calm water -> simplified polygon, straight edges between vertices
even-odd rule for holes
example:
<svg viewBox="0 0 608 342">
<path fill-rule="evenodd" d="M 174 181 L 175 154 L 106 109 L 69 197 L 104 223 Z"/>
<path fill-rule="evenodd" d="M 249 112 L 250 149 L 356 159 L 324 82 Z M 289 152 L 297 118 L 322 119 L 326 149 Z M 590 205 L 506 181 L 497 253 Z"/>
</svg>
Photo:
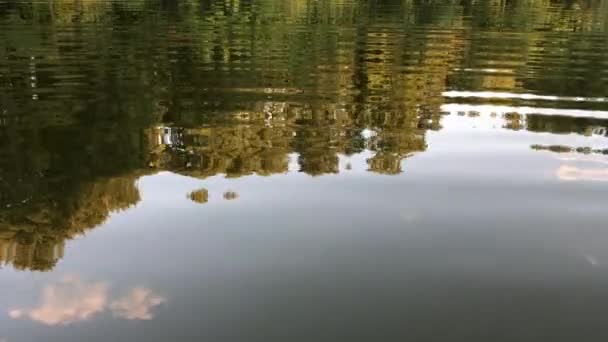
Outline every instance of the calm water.
<svg viewBox="0 0 608 342">
<path fill-rule="evenodd" d="M 608 341 L 608 279 L 608 0 L 434 1 L 392 0 L 35 0 L 0 0 L 0 327 L 0 341 L 323 341 L 397 339 L 412 341 Z"/>
</svg>

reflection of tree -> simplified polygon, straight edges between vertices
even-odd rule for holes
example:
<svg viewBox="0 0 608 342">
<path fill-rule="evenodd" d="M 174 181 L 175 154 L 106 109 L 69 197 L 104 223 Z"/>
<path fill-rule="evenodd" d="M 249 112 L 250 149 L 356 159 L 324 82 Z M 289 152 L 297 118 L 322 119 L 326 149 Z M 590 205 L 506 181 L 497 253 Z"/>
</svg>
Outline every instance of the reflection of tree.
<svg viewBox="0 0 608 342">
<path fill-rule="evenodd" d="M 150 152 L 148 165 L 156 168 L 167 169 L 187 175 L 202 178 L 224 173 L 227 177 L 236 177 L 253 174 L 266 175 L 286 172 L 288 168 L 288 153 L 297 152 L 300 171 L 313 175 L 319 175 L 339 172 L 339 154 L 349 155 L 360 152 L 367 148 L 383 159 L 392 158 L 392 162 L 374 163 L 373 171 L 392 174 L 400 172 L 400 161 L 414 152 L 423 151 L 426 147 L 423 130 L 417 128 L 417 117 L 402 118 L 394 125 L 376 128 L 376 134 L 366 138 L 363 134 L 364 127 L 373 126 L 369 123 L 361 127 L 348 119 L 348 113 L 337 115 L 335 119 L 328 120 L 327 115 L 319 117 L 310 116 L 310 112 L 292 108 L 293 113 L 286 120 L 277 113 L 270 113 L 274 119 L 264 122 L 253 120 L 242 121 L 243 114 L 238 114 L 239 121 L 215 125 L 205 128 L 158 127 L 149 129 L 146 134 L 153 146 L 149 147 Z M 247 117 L 257 117 L 257 113 L 249 113 Z"/>
<path fill-rule="evenodd" d="M 558 95 L 581 96 L 605 96 L 606 81 L 602 74 L 603 68 L 602 61 L 606 59 L 608 50 L 599 47 L 595 37 L 598 33 L 604 37 L 605 26 L 608 21 L 605 1 L 559 1 L 537 0 L 535 1 L 496 1 L 470 2 L 465 8 L 465 15 L 471 15 L 470 29 L 466 34 L 467 41 L 462 68 L 459 72 L 450 75 L 449 82 L 451 87 L 470 90 L 523 92 Z"/>
<path fill-rule="evenodd" d="M 608 120 L 580 117 L 557 116 L 535 115 L 527 115 L 526 118 L 527 130 L 537 132 L 548 132 L 558 134 L 563 134 L 576 133 L 590 136 L 593 135 L 607 136 L 605 127 L 608 127 Z"/>
<path fill-rule="evenodd" d="M 62 195 L 58 194 L 48 199 L 52 202 L 23 203 L 4 210 L 0 214 L 0 262 L 11 263 L 18 269 L 50 270 L 63 255 L 64 241 L 72 238 L 104 222 L 111 212 L 127 209 L 139 201 L 139 193 L 135 185 L 135 177 L 119 177 L 108 179 L 101 179 L 93 183 L 81 185 L 78 193 L 73 197 L 68 194 Z"/>
<path fill-rule="evenodd" d="M 0 130 L 2 165 L 0 169 L 0 225 L 0 261 L 13 264 L 18 269 L 50 270 L 62 255 L 64 242 L 104 222 L 111 212 L 127 209 L 139 201 L 139 194 L 134 181 L 147 170 L 141 168 L 143 160 L 141 154 L 142 140 L 138 133 L 126 121 L 114 127 L 59 127 L 39 129 L 23 129 L 18 136 L 11 127 Z"/>
<path fill-rule="evenodd" d="M 200 189 L 190 193 L 188 197 L 194 202 L 202 204 L 207 203 L 209 197 L 208 190 L 204 189 Z"/>
<path fill-rule="evenodd" d="M 166 143 L 162 142 L 152 148 L 150 166 L 167 169 L 195 177 L 206 177 L 221 173 L 231 177 L 237 177 L 257 173 L 263 175 L 278 173 L 287 171 L 288 131 L 280 128 L 274 129 L 244 125 L 233 125 L 220 127 L 193 129 L 183 129 L 183 139 Z M 152 129 L 148 134 L 155 135 L 166 128 Z"/>
<path fill-rule="evenodd" d="M 532 145 L 531 148 L 538 151 L 548 151 L 558 153 L 568 153 L 591 154 L 601 154 L 605 155 L 608 154 L 608 149 L 597 149 L 590 147 L 574 147 L 562 145 Z"/>
<path fill-rule="evenodd" d="M 329 173 L 338 173 L 338 163 L 339 159 L 337 155 L 337 147 L 339 136 L 338 131 L 326 128 L 322 129 L 321 128 L 312 126 L 313 127 L 303 127 L 298 130 L 297 138 L 294 143 L 296 149 L 299 153 L 298 161 L 300 165 L 300 171 L 307 173 L 314 176 Z"/>
<path fill-rule="evenodd" d="M 135 183 L 138 176 L 157 170 L 168 170 L 193 177 L 271 175 L 289 171 L 289 154 L 296 154 L 300 171 L 313 175 L 339 173 L 340 156 L 369 152 L 368 169 L 379 174 L 401 173 L 403 159 L 426 148 L 425 131 L 440 129 L 440 109 L 444 99 L 442 95 L 448 88 L 576 95 L 579 89 L 589 89 L 592 96 L 605 96 L 606 83 L 603 71 L 607 50 L 601 47 L 607 30 L 606 1 L 569 1 L 565 6 L 547 0 L 446 2 L 439 6 L 433 1 L 346 2 L 342 1 L 178 1 L 11 1 L 0 1 L 0 25 L 12 29 L 0 31 L 0 241 L 0 258 L 22 268 L 49 269 L 60 259 L 65 241 L 103 222 L 111 212 L 128 208 L 140 200 Z M 590 119 L 511 114 L 506 119 L 507 128 L 544 132 L 606 135 L 606 121 Z M 595 35 L 594 41 L 553 31 L 573 31 Z M 206 201 L 206 193 L 192 193 L 193 200 Z M 506 38 L 510 44 L 495 44 L 498 38 Z"/>
<path fill-rule="evenodd" d="M 227 191 L 225 192 L 224 192 L 223 196 L 225 200 L 234 200 L 238 198 L 239 196 L 237 192 L 233 191 Z"/>
<path fill-rule="evenodd" d="M 380 131 L 370 139 L 370 146 L 373 151 L 377 151 L 375 156 L 368 160 L 369 168 L 371 171 L 388 174 L 396 174 L 401 172 L 401 160 L 407 157 L 412 153 L 426 150 L 426 145 L 423 132 L 414 129 L 409 132 L 405 130 L 393 130 Z"/>
</svg>

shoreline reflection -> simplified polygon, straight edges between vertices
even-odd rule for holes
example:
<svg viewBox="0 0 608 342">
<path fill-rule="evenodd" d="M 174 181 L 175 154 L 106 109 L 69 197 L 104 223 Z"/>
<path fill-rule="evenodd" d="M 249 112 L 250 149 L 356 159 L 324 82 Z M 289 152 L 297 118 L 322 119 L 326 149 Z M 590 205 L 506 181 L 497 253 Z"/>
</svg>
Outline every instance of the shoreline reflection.
<svg viewBox="0 0 608 342">
<path fill-rule="evenodd" d="M 0 262 L 20 270 L 50 271 L 64 255 L 65 243 L 104 223 L 109 216 L 136 206 L 142 200 L 137 184 L 139 177 L 165 171 L 199 179 L 222 175 L 228 179 L 250 175 L 267 176 L 292 172 L 302 172 L 312 176 L 352 172 L 351 157 L 364 156 L 367 170 L 375 174 L 396 175 L 404 172 L 404 161 L 413 155 L 426 153 L 428 146 L 427 137 L 430 125 L 440 136 L 460 130 L 463 123 L 470 122 L 474 128 L 488 128 L 515 132 L 569 134 L 594 144 L 605 141 L 608 120 L 590 117 L 581 118 L 528 113 L 504 112 L 501 106 L 484 106 L 481 112 L 476 110 L 443 112 L 435 124 L 428 124 L 426 116 L 396 116 L 380 113 L 369 116 L 360 125 L 352 113 L 302 109 L 307 107 L 293 104 L 275 105 L 261 112 L 250 111 L 246 116 L 242 111 L 224 117 L 224 121 L 204 126 L 156 126 L 135 130 L 118 127 L 102 139 L 91 136 L 73 135 L 65 142 L 74 148 L 72 154 L 64 157 L 58 154 L 64 145 L 54 146 L 43 142 L 9 142 L 3 152 L 33 172 L 23 174 L 18 170 L 0 169 L 2 190 L 0 217 Z M 571 148 L 565 145 L 551 145 L 533 144 L 531 149 L 558 152 L 577 152 L 602 156 L 607 152 L 604 146 Z M 604 179 L 603 170 L 562 169 L 557 174 L 559 179 Z M 209 194 L 202 189 L 188 195 L 194 202 L 207 203 Z M 46 139 L 54 139 L 66 133 L 65 129 L 44 132 Z M 227 201 L 240 196 L 226 188 L 223 195 Z M 35 151 L 31 154 L 13 154 L 13 148 L 24 148 Z M 99 151 L 94 159 L 88 159 L 88 151 Z M 73 167 L 74 161 L 63 164 L 72 158 L 79 162 L 78 170 Z M 40 157 L 48 158 L 47 164 L 39 164 Z M 106 152 L 112 150 L 123 151 L 118 153 Z"/>
</svg>

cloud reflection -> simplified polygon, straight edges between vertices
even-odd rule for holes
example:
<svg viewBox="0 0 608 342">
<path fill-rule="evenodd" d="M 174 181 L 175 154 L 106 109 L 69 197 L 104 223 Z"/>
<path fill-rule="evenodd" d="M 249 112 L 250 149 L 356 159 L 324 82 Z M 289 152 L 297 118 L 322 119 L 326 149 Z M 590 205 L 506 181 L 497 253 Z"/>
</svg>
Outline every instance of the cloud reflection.
<svg viewBox="0 0 608 342">
<path fill-rule="evenodd" d="M 56 325 L 65 325 L 76 322 L 88 320 L 105 309 L 108 296 L 108 288 L 106 284 L 102 283 L 87 283 L 74 276 L 67 276 L 57 283 L 46 286 L 43 290 L 41 306 L 31 309 L 14 309 L 9 312 L 9 316 L 14 319 L 25 318 L 51 326 Z"/>
<path fill-rule="evenodd" d="M 102 282 L 85 282 L 77 276 L 66 276 L 58 282 L 45 286 L 42 291 L 42 300 L 40 305 L 31 309 L 23 308 L 16 308 L 9 311 L 8 315 L 13 319 L 27 319 L 50 326 L 67 325 L 74 323 L 88 320 L 104 312 L 108 309 L 117 317 L 129 320 L 150 320 L 154 318 L 153 309 L 167 300 L 146 287 L 136 287 L 131 289 L 128 294 L 112 301 L 109 294 L 109 286 Z"/>
<path fill-rule="evenodd" d="M 149 289 L 141 287 L 138 287 L 133 289 L 125 296 L 111 303 L 110 307 L 114 315 L 118 317 L 130 320 L 149 320 L 153 318 L 152 312 L 153 308 L 165 302 L 166 299 L 154 293 Z"/>
<path fill-rule="evenodd" d="M 608 181 L 608 169 L 602 168 L 584 169 L 572 166 L 566 165 L 562 165 L 557 172 L 557 176 L 560 180 L 567 181 L 578 181 L 582 180 L 587 181 Z"/>
</svg>

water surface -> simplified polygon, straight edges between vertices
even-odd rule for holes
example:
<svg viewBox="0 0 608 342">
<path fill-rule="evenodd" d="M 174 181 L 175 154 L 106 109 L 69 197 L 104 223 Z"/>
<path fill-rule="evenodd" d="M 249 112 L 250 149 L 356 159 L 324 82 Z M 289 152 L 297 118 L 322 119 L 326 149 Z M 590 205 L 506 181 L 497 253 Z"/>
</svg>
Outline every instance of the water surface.
<svg viewBox="0 0 608 342">
<path fill-rule="evenodd" d="M 608 237 L 605 201 L 608 183 L 608 1 L 462 1 L 104 0 L 22 1 L 0 0 L 0 292 L 0 341 L 268 341 L 400 338 L 415 341 L 605 341 L 608 337 Z"/>
</svg>

